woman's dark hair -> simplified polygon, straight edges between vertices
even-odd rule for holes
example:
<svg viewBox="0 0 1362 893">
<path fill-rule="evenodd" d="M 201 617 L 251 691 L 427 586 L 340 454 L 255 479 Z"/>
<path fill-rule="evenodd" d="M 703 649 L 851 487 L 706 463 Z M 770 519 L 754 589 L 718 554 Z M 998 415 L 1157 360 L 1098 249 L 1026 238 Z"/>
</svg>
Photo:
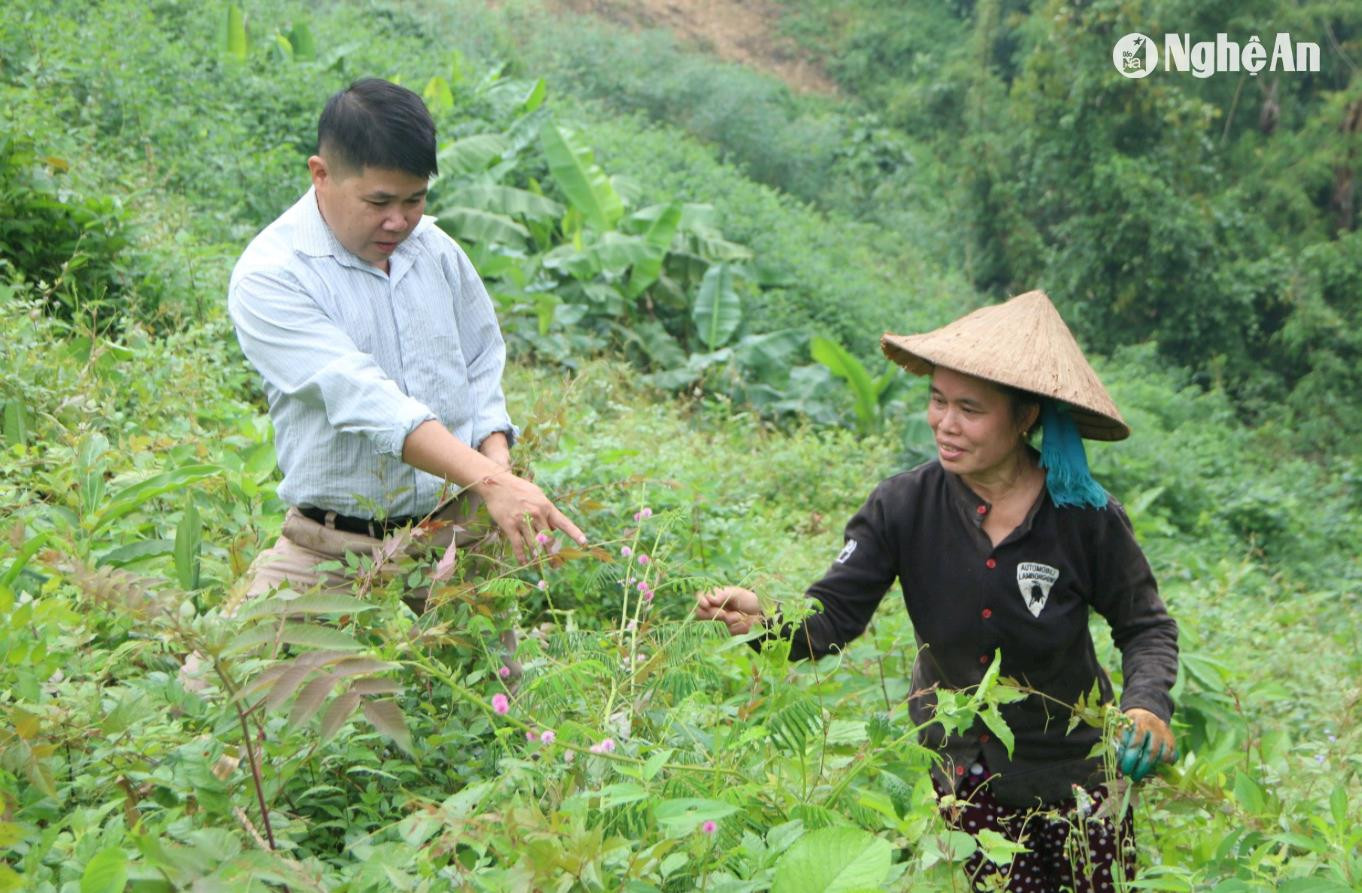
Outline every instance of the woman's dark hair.
<svg viewBox="0 0 1362 893">
<path fill-rule="evenodd" d="M 437 173 L 435 125 L 422 99 L 413 91 L 379 78 L 365 78 L 355 82 L 348 88 L 333 95 L 325 105 L 318 123 L 318 152 L 336 160 L 345 167 L 362 170 L 365 166 L 400 171 L 426 179 Z"/>
</svg>

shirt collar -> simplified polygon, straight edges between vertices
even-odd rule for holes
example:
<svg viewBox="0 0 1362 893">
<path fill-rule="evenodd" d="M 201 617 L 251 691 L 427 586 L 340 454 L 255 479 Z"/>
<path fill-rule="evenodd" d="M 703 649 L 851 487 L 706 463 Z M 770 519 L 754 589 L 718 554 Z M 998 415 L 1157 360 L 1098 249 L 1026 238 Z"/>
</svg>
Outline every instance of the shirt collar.
<svg viewBox="0 0 1362 893">
<path fill-rule="evenodd" d="M 977 494 L 957 475 L 944 469 L 951 504 L 960 516 L 971 526 L 982 533 L 982 525 L 992 508 L 992 503 Z M 998 545 L 1028 533 L 1040 508 L 1049 499 L 1047 487 L 1042 486 L 1040 494 L 1030 507 L 1023 521 Z"/>
</svg>

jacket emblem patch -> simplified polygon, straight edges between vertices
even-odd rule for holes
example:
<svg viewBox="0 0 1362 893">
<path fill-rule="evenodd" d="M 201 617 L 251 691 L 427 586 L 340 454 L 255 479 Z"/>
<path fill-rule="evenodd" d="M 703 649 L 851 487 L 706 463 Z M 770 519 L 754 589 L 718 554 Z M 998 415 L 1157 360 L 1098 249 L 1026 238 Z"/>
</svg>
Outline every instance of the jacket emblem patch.
<svg viewBox="0 0 1362 893">
<path fill-rule="evenodd" d="M 847 560 L 854 552 L 858 545 L 857 541 L 853 539 L 848 539 L 835 561 L 839 564 L 844 564 Z"/>
<path fill-rule="evenodd" d="M 1020 592 L 1028 609 L 1034 617 L 1038 617 L 1046 604 L 1052 587 L 1059 577 L 1059 570 L 1043 563 L 1023 562 L 1017 565 L 1017 581 Z"/>
</svg>

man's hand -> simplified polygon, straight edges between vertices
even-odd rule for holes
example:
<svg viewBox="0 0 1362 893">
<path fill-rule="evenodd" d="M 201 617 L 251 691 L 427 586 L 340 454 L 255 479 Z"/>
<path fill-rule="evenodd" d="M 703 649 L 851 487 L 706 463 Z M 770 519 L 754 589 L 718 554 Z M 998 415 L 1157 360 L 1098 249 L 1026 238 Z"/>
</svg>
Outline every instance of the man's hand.
<svg viewBox="0 0 1362 893">
<path fill-rule="evenodd" d="M 1117 750 L 1116 760 L 1118 771 L 1136 781 L 1140 781 L 1153 772 L 1160 762 L 1172 763 L 1176 758 L 1176 744 L 1169 726 L 1153 713 L 1142 708 L 1132 708 L 1124 712 L 1128 723 L 1123 731 L 1118 732 L 1120 743 Z"/>
<path fill-rule="evenodd" d="M 714 590 L 697 593 L 696 616 L 700 619 L 712 619 L 724 623 L 732 636 L 744 635 L 761 622 L 763 617 L 758 598 L 754 592 L 740 587 L 722 587 Z"/>
<path fill-rule="evenodd" d="M 536 485 L 511 473 L 509 451 L 505 435 L 500 432 L 487 436 L 477 450 L 460 441 L 437 421 L 432 419 L 424 422 L 412 431 L 404 441 L 402 459 L 408 464 L 471 489 L 482 498 L 492 519 L 507 537 L 518 561 L 523 563 L 532 553 L 538 534 L 560 529 L 580 545 L 586 545 L 587 540 L 581 530 L 561 513 Z"/>
<path fill-rule="evenodd" d="M 538 534 L 560 529 L 580 545 L 586 545 L 586 537 L 579 528 L 558 510 L 536 485 L 507 471 L 484 479 L 471 487 L 482 498 L 492 519 L 507 537 L 518 561 L 524 563 L 536 548 Z"/>
</svg>

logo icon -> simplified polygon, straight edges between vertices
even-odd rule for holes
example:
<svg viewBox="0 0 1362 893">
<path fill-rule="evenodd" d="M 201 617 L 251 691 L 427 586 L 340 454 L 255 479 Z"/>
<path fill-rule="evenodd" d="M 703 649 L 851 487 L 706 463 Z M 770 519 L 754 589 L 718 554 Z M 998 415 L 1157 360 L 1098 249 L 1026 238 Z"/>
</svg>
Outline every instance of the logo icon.
<svg viewBox="0 0 1362 893">
<path fill-rule="evenodd" d="M 849 538 L 835 561 L 839 564 L 844 564 L 855 551 L 858 545 L 857 541 Z"/>
<path fill-rule="evenodd" d="M 1037 618 L 1046 604 L 1052 587 L 1059 577 L 1059 570 L 1043 563 L 1023 562 L 1018 564 L 1016 573 L 1019 590 L 1028 609 Z"/>
<path fill-rule="evenodd" d="M 1154 71 L 1158 63 L 1158 52 L 1153 40 L 1142 33 L 1132 32 L 1121 37 L 1114 46 L 1112 54 L 1112 61 L 1119 73 L 1128 78 L 1135 79 L 1144 78 Z"/>
</svg>

